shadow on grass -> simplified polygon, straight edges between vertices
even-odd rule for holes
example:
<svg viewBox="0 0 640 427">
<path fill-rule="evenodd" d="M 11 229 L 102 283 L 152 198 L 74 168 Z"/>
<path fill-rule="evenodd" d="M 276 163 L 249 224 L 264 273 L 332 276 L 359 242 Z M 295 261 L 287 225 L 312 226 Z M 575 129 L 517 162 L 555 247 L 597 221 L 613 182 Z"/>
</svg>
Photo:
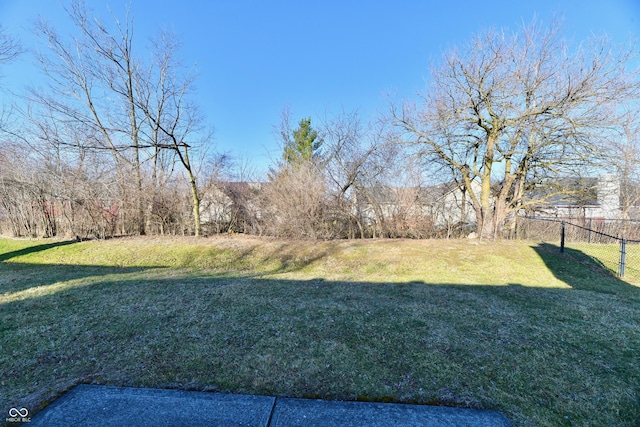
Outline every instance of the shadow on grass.
<svg viewBox="0 0 640 427">
<path fill-rule="evenodd" d="M 92 277 L 101 277 L 116 274 L 124 274 L 140 272 L 151 269 L 156 269 L 161 267 L 119 267 L 88 265 L 74 266 L 54 264 L 36 264 L 14 263 L 10 262 L 0 264 L 0 306 L 2 303 L 3 298 L 11 298 L 10 294 L 22 292 L 37 288 L 41 288 L 61 283 Z"/>
<path fill-rule="evenodd" d="M 0 253 L 0 262 L 4 262 L 15 257 L 21 256 L 43 251 L 60 246 L 64 246 L 72 244 L 77 243 L 77 240 L 69 240 L 65 241 L 61 241 L 50 243 L 32 246 L 27 247 L 22 249 L 4 253 Z"/>
<path fill-rule="evenodd" d="M 573 289 L 593 291 L 603 293 L 618 293 L 639 295 L 640 288 L 633 286 L 619 278 L 599 260 L 578 250 L 565 247 L 564 253 L 560 252 L 560 247 L 547 243 L 542 243 L 531 247 L 540 257 L 555 277 L 569 285 Z"/>
<path fill-rule="evenodd" d="M 261 256 L 259 247 L 253 247 L 234 253 L 233 265 L 230 266 L 230 270 L 235 271 L 234 265 L 243 269 L 248 267 L 252 271 L 252 264 L 259 265 L 268 265 L 268 269 L 258 271 L 252 274 L 242 274 L 243 277 L 252 277 L 270 274 L 276 274 L 293 272 L 301 270 L 315 262 L 332 255 L 337 251 L 336 247 L 332 246 L 328 249 L 316 251 L 311 255 L 301 257 L 299 253 L 291 251 L 288 244 L 282 243 Z"/>
<path fill-rule="evenodd" d="M 489 285 L 432 284 L 427 282 L 383 283 L 322 280 L 277 280 L 273 279 L 193 276 L 175 277 L 119 277 L 115 275 L 87 284 L 7 303 L 0 312 L 0 344 L 13 351 L 0 354 L 0 362 L 6 375 L 0 388 L 0 410 L 24 406 L 33 412 L 69 386 L 80 383 L 222 391 L 296 397 L 320 397 L 345 400 L 393 401 L 497 409 L 525 423 L 525 414 L 544 413 L 533 425 L 558 425 L 567 412 L 580 423 L 597 412 L 599 425 L 614 425 L 617 417 L 632 422 L 639 416 L 634 398 L 624 392 L 634 387 L 637 370 L 636 358 L 629 349 L 640 340 L 639 332 L 623 325 L 639 320 L 638 307 L 629 300 L 556 288 Z M 591 276 L 573 277 L 582 269 L 575 265 L 557 274 L 577 289 L 590 289 Z M 562 269 L 553 247 L 540 246 L 539 253 L 552 264 L 549 268 Z M 577 409 L 572 400 L 556 398 L 571 395 L 576 401 L 595 402 L 593 406 Z M 66 271 L 68 276 L 75 274 L 75 266 L 48 266 Z M 602 284 L 616 284 L 616 278 L 605 277 Z M 602 360 L 615 365 L 617 369 L 604 369 Z M 620 282 L 610 293 L 627 290 Z M 625 310 L 618 314 L 610 308 L 614 305 Z M 592 381 L 590 387 L 574 386 Z"/>
</svg>

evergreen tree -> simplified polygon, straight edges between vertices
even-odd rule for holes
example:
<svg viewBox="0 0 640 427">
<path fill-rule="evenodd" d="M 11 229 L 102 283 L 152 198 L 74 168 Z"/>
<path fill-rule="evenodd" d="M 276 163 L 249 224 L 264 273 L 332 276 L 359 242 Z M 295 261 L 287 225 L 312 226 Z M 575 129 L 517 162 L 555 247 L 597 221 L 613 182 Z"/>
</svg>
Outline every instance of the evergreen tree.
<svg viewBox="0 0 640 427">
<path fill-rule="evenodd" d="M 287 134 L 286 143 L 284 149 L 283 157 L 286 163 L 290 165 L 294 165 L 315 159 L 319 154 L 319 150 L 322 144 L 322 140 L 317 133 L 311 126 L 311 118 L 301 119 L 298 128 L 292 132 L 293 140 Z"/>
</svg>

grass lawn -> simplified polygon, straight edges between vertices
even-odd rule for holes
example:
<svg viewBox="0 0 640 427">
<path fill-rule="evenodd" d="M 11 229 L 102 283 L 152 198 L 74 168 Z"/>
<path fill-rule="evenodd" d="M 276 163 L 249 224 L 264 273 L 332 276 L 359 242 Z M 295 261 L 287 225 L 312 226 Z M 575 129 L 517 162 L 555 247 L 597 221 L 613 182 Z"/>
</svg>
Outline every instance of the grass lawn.
<svg viewBox="0 0 640 427">
<path fill-rule="evenodd" d="M 567 243 L 567 247 L 577 250 L 591 257 L 606 269 L 615 274 L 619 273 L 619 266 L 621 255 L 621 246 L 619 243 L 603 244 L 591 244 L 582 242 L 578 243 Z M 640 284 L 640 244 L 634 241 L 633 243 L 627 243 L 625 247 L 626 256 L 625 259 L 625 270 L 624 279 Z"/>
<path fill-rule="evenodd" d="M 33 414 L 75 384 L 86 383 L 337 399 L 405 402 L 493 409 L 502 412 L 517 426 L 639 426 L 640 418 L 640 288 L 605 273 L 589 256 L 574 248 L 560 254 L 557 246 L 528 242 L 422 241 L 392 240 L 315 242 L 284 241 L 239 237 L 205 238 L 137 238 L 79 242 L 0 239 L 0 411 L 25 406 Z"/>
</svg>

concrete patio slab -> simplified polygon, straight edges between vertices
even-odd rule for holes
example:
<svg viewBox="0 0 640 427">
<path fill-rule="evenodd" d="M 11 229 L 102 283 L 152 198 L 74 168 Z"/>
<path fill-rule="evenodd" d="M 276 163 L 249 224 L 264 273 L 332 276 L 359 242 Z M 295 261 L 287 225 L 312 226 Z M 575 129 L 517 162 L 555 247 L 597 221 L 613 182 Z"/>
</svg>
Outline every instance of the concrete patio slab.
<svg viewBox="0 0 640 427">
<path fill-rule="evenodd" d="M 264 396 L 117 387 L 90 385 L 79 385 L 70 390 L 32 418 L 29 427 L 103 427 L 110 426 L 149 427 L 214 426 L 281 427 L 316 426 L 328 427 L 339 426 L 384 426 L 407 427 L 411 426 L 444 427 L 512 427 L 511 423 L 500 413 L 491 411 L 418 405 L 354 402 L 283 398 Z"/>
<path fill-rule="evenodd" d="M 33 417 L 29 427 L 63 427 L 150 426 L 163 427 L 190 426 L 197 427 L 226 426 L 248 426 L 263 427 L 268 425 L 270 415 L 275 401 L 275 397 L 166 390 L 128 388 L 86 385 L 80 385 L 75 387 Z"/>
<path fill-rule="evenodd" d="M 511 423 L 500 413 L 492 411 L 432 406 L 401 404 L 352 402 L 298 399 L 278 399 L 270 426 L 275 427 L 321 426 L 326 427 L 352 427 L 361 426 L 376 427 L 381 426 L 410 427 L 512 427 Z"/>
</svg>

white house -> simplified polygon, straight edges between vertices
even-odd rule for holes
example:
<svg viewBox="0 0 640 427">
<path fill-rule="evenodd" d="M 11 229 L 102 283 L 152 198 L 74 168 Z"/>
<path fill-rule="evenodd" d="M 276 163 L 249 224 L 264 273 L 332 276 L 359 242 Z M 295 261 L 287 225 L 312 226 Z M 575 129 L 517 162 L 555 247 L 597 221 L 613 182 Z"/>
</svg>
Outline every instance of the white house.
<svg viewBox="0 0 640 427">
<path fill-rule="evenodd" d="M 613 174 L 604 174 L 597 178 L 581 178 L 565 184 L 567 193 L 551 197 L 545 203 L 535 207 L 535 214 L 539 216 L 550 216 L 564 218 L 580 218 L 604 220 L 609 219 L 617 219 L 621 216 L 620 195 L 620 183 L 618 177 Z"/>
<path fill-rule="evenodd" d="M 415 220 L 428 220 L 435 228 L 474 224 L 476 220 L 475 211 L 470 200 L 469 193 L 454 181 L 437 185 L 422 187 L 380 187 L 368 188 L 356 194 L 356 214 L 362 220 L 363 224 L 369 225 L 379 220 L 389 220 L 400 217 L 409 217 Z M 475 195 L 480 193 L 480 184 L 474 181 L 472 185 Z"/>
<path fill-rule="evenodd" d="M 201 222 L 206 225 L 212 226 L 217 232 L 227 230 L 231 227 L 236 227 L 246 220 L 247 215 L 259 218 L 260 214 L 260 210 L 257 206 L 257 196 L 264 183 L 258 182 L 221 182 L 215 186 L 211 186 L 205 191 L 200 204 L 200 212 Z"/>
</svg>

